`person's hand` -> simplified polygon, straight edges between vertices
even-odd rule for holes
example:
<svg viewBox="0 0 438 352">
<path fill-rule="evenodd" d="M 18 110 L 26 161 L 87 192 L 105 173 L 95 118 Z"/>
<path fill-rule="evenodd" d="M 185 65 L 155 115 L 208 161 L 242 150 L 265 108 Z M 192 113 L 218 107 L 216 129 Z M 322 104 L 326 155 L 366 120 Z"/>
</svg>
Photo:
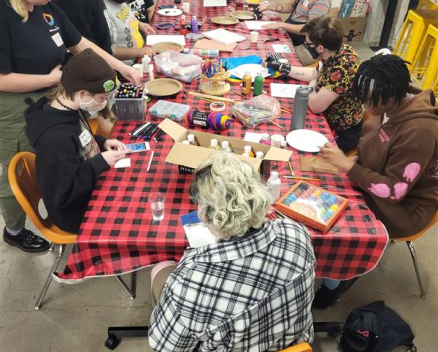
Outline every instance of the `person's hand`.
<svg viewBox="0 0 438 352">
<path fill-rule="evenodd" d="M 151 47 L 142 47 L 140 50 L 141 54 L 141 58 L 142 58 L 146 55 L 147 55 L 152 58 L 155 54 L 155 50 Z"/>
<path fill-rule="evenodd" d="M 155 34 L 155 31 L 153 27 L 146 23 L 139 22 L 139 28 L 145 35 L 154 34 Z"/>
<path fill-rule="evenodd" d="M 261 28 L 264 29 L 278 29 L 282 28 L 282 22 L 273 22 L 275 23 L 270 23 L 262 25 Z"/>
<path fill-rule="evenodd" d="M 270 68 L 275 71 L 279 71 L 280 69 L 281 63 L 273 57 L 272 56 L 268 56 L 266 59 L 266 65 L 269 69 Z"/>
<path fill-rule="evenodd" d="M 269 3 L 263 3 L 263 2 L 259 4 L 258 9 L 261 12 L 266 11 L 268 9 Z"/>
<path fill-rule="evenodd" d="M 126 157 L 126 155 L 130 152 L 126 150 L 123 151 L 109 150 L 101 153 L 102 156 L 108 164 L 109 165 L 113 168 L 116 163 L 116 162 Z"/>
<path fill-rule="evenodd" d="M 125 144 L 122 142 L 116 139 L 107 139 L 104 144 L 105 151 L 106 150 L 112 150 L 123 151 L 127 150 Z"/>
<path fill-rule="evenodd" d="M 325 160 L 331 164 L 348 172 L 355 164 L 355 160 L 346 156 L 338 147 L 330 143 L 326 143 L 324 146 L 320 147 L 319 155 Z"/>
<path fill-rule="evenodd" d="M 124 63 L 118 71 L 122 74 L 122 76 L 126 78 L 129 82 L 137 86 L 140 85 L 141 81 L 140 73 L 135 69 L 132 67 L 125 64 Z"/>
<path fill-rule="evenodd" d="M 62 75 L 61 65 L 59 63 L 48 75 L 48 79 L 50 87 L 51 86 L 58 84 L 60 82 Z"/>
</svg>

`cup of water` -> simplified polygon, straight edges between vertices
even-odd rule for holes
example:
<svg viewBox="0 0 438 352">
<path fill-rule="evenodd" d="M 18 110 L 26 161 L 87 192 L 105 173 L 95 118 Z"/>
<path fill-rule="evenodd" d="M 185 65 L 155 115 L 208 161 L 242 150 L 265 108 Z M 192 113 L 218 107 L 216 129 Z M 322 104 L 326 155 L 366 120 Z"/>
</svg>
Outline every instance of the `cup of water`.
<svg viewBox="0 0 438 352">
<path fill-rule="evenodd" d="M 151 208 L 154 222 L 155 221 L 160 221 L 164 219 L 165 197 L 166 196 L 162 193 L 156 192 L 155 193 L 151 193 L 148 198 Z"/>
</svg>

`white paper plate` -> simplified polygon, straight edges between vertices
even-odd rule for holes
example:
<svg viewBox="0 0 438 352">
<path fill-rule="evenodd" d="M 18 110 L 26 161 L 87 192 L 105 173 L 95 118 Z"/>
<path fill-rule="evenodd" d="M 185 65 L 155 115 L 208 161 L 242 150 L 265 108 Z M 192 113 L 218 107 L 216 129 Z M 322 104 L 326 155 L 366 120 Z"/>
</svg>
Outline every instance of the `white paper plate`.
<svg viewBox="0 0 438 352">
<path fill-rule="evenodd" d="M 180 9 L 175 9 L 169 8 L 167 9 L 160 9 L 156 12 L 158 12 L 158 14 L 165 16 L 178 16 L 182 14 L 182 10 Z"/>
<path fill-rule="evenodd" d="M 314 153 L 319 152 L 319 148 L 329 141 L 324 135 L 318 132 L 311 130 L 302 129 L 298 129 L 291 132 L 286 136 L 286 140 L 289 145 L 294 148 L 301 151 L 308 152 L 312 152 Z"/>
<path fill-rule="evenodd" d="M 230 70 L 229 71 L 232 75 L 242 79 L 246 72 L 249 72 L 252 77 L 252 81 L 253 81 L 259 71 L 263 73 L 263 77 L 267 77 L 270 75 L 268 70 L 269 69 L 259 64 L 244 64 Z"/>
</svg>

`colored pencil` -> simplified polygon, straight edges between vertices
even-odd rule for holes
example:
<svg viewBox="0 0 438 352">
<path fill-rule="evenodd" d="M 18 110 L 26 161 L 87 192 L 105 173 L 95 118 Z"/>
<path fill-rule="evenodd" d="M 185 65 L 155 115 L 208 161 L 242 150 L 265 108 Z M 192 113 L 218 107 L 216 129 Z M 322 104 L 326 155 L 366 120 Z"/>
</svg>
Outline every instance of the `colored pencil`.
<svg viewBox="0 0 438 352">
<path fill-rule="evenodd" d="M 283 176 L 283 178 L 292 179 L 302 180 L 313 181 L 321 181 L 320 179 L 305 177 L 288 176 Z"/>
<path fill-rule="evenodd" d="M 276 123 L 271 120 L 269 120 L 269 122 L 275 125 L 281 129 L 282 129 L 284 128 L 280 125 Z"/>
<path fill-rule="evenodd" d="M 292 166 L 290 162 L 288 162 L 288 163 L 290 170 L 292 176 L 295 176 L 294 173 Z"/>
</svg>

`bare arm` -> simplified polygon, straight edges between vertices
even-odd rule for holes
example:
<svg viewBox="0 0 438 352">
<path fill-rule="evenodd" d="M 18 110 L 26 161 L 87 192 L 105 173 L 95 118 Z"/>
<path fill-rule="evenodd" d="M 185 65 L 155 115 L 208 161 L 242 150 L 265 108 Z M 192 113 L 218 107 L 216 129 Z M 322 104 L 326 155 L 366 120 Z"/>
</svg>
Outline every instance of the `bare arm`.
<svg viewBox="0 0 438 352">
<path fill-rule="evenodd" d="M 259 11 L 263 11 L 268 10 L 275 11 L 281 13 L 290 13 L 292 12 L 293 4 L 296 2 L 292 0 L 288 3 L 279 4 L 277 3 L 273 3 L 263 4 L 259 5 Z"/>
<path fill-rule="evenodd" d="M 115 70 L 119 72 L 127 79 L 132 83 L 136 85 L 140 84 L 140 77 L 138 71 L 122 62 L 109 54 L 90 41 L 83 37 L 82 37 L 81 41 L 75 46 L 68 48 L 73 54 L 77 54 L 87 48 L 91 48 L 99 55 Z"/>
<path fill-rule="evenodd" d="M 122 60 L 134 60 L 142 58 L 146 55 L 152 56 L 152 49 L 144 47 L 140 48 L 132 48 L 120 47 L 116 47 L 114 55 L 117 59 Z"/>
<path fill-rule="evenodd" d="M 289 71 L 289 76 L 293 78 L 301 81 L 310 82 L 316 79 L 317 77 L 317 73 L 316 68 L 310 67 L 298 67 L 292 66 L 290 72 Z"/>
<path fill-rule="evenodd" d="M 278 29 L 282 28 L 291 33 L 297 34 L 299 35 L 303 35 L 300 31 L 304 26 L 304 24 L 291 24 L 283 22 L 273 22 L 275 23 L 270 23 L 263 25 L 263 29 Z"/>
<path fill-rule="evenodd" d="M 50 87 L 58 83 L 59 83 L 62 73 L 60 69 L 60 65 L 57 65 L 48 75 L 26 74 L 16 73 L 0 74 L 0 91 L 7 92 L 14 92 L 19 93 L 30 92 L 41 89 Z"/>
<path fill-rule="evenodd" d="M 338 94 L 324 87 L 322 87 L 318 92 L 314 91 L 309 96 L 308 106 L 312 111 L 313 113 L 318 114 L 324 112 L 339 96 Z"/>
<path fill-rule="evenodd" d="M 148 8 L 147 7 L 147 11 L 149 22 L 150 23 L 155 13 L 156 5 L 155 3 L 154 5 Z"/>
</svg>

